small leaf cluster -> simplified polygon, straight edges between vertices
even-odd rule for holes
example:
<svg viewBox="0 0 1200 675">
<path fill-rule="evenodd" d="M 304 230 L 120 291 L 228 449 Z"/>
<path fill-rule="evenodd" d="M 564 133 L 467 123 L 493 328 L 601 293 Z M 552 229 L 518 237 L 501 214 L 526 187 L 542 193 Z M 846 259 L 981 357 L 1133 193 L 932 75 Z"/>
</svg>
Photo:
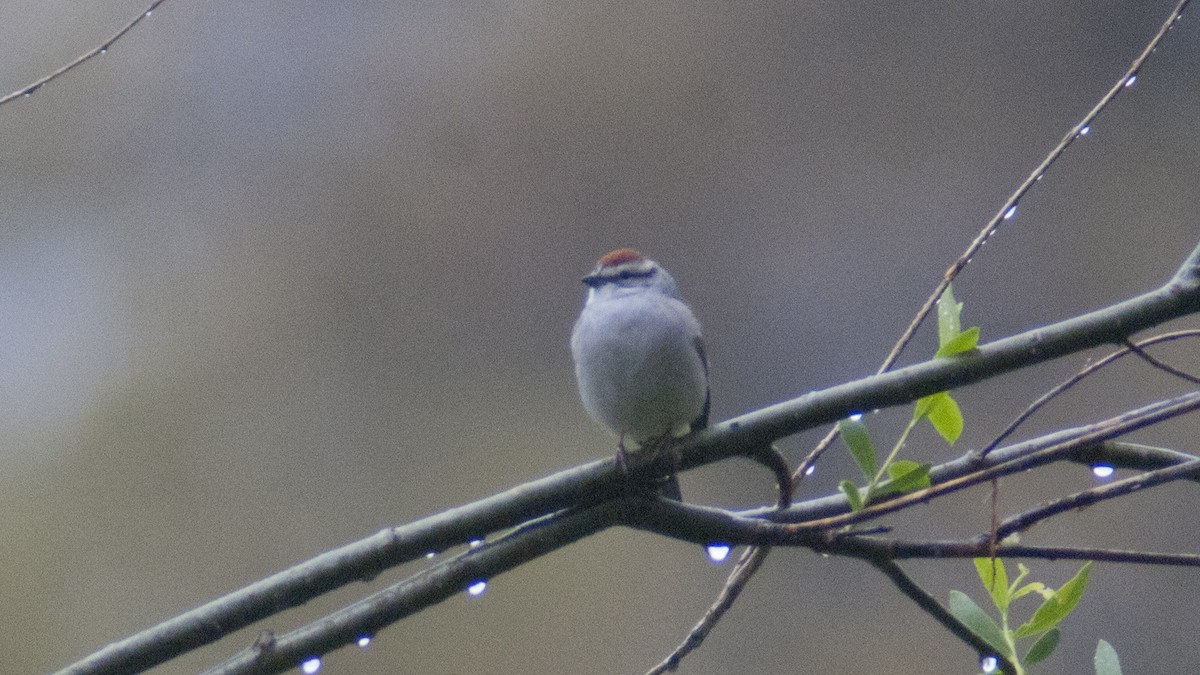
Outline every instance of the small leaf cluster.
<svg viewBox="0 0 1200 675">
<path fill-rule="evenodd" d="M 906 460 L 895 460 L 893 452 L 883 464 L 879 464 L 877 451 L 864 422 L 857 416 L 838 423 L 839 429 L 843 442 L 847 445 L 867 482 L 866 487 L 860 488 L 852 481 L 844 480 L 839 484 L 839 488 L 847 498 L 853 511 L 859 511 L 874 498 L 891 494 L 911 492 L 931 486 L 929 471 L 932 465 Z"/>
<path fill-rule="evenodd" d="M 949 610 L 954 617 L 1015 667 L 1017 675 L 1024 675 L 1028 667 L 1049 657 L 1057 646 L 1061 636 L 1059 625 L 1076 607 L 1086 588 L 1092 563 L 1088 562 L 1069 580 L 1056 590 L 1040 582 L 1024 583 L 1031 570 L 1018 563 L 1019 575 L 1010 581 L 1003 561 L 998 558 L 975 558 L 974 563 L 979 576 L 999 614 L 999 622 L 964 593 L 952 589 L 949 595 Z M 1111 645 L 1102 641 L 1096 652 L 1096 675 L 1120 675 L 1120 667 Z M 1039 596 L 1043 600 L 1027 621 L 1013 629 L 1010 611 L 1014 602 L 1025 596 Z M 1033 641 L 1022 654 L 1018 647 L 1018 641 Z"/>
<path fill-rule="evenodd" d="M 915 404 L 913 416 L 888 455 L 881 464 L 879 455 L 860 414 L 839 422 L 839 432 L 865 479 L 867 486 L 860 488 L 853 481 L 844 480 L 838 485 L 854 511 L 859 511 L 876 498 L 891 494 L 912 492 L 930 486 L 929 465 L 907 460 L 898 460 L 897 456 L 912 430 L 923 420 L 928 420 L 935 429 L 952 446 L 962 434 L 964 422 L 960 408 L 949 392 L 940 392 L 919 399 Z M 938 301 L 938 324 L 939 346 L 935 357 L 952 357 L 969 352 L 977 347 L 980 335 L 979 326 L 962 330 L 960 318 L 963 304 L 954 299 L 952 287 L 948 287 Z"/>
<path fill-rule="evenodd" d="M 937 302 L 939 348 L 934 357 L 946 358 L 964 354 L 976 349 L 980 336 L 980 327 L 974 326 L 962 331 L 960 317 L 964 303 L 955 300 L 951 284 Z M 952 446 L 961 435 L 964 425 L 962 413 L 957 403 L 948 392 L 941 392 L 918 399 L 914 409 L 914 420 L 928 419 L 937 432 Z"/>
</svg>

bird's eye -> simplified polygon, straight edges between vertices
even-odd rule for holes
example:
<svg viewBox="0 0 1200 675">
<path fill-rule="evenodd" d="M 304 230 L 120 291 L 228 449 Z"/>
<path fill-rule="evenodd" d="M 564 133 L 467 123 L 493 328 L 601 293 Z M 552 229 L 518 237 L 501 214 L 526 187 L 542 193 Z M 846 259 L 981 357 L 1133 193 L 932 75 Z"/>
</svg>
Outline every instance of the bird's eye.
<svg viewBox="0 0 1200 675">
<path fill-rule="evenodd" d="M 626 280 L 637 276 L 633 270 L 627 269 L 623 269 L 618 275 L 619 280 Z"/>
</svg>

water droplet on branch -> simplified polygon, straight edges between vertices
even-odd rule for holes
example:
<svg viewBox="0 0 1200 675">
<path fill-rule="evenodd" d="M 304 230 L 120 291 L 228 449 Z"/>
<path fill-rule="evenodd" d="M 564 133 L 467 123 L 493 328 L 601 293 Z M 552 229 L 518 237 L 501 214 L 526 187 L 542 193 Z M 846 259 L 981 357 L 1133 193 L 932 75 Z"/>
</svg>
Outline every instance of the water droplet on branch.
<svg viewBox="0 0 1200 675">
<path fill-rule="evenodd" d="M 708 557 L 711 562 L 719 564 L 727 560 L 732 548 L 729 544 L 723 543 L 711 543 L 706 548 Z"/>
</svg>

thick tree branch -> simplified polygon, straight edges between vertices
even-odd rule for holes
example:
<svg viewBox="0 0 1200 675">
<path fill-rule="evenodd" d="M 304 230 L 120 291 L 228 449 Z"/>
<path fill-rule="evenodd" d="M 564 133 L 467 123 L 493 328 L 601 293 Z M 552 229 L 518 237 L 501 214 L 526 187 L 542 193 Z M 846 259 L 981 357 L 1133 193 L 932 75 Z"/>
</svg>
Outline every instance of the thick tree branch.
<svg viewBox="0 0 1200 675">
<path fill-rule="evenodd" d="M 458 593 L 474 582 L 493 578 L 503 572 L 558 549 L 605 528 L 617 521 L 626 505 L 618 501 L 540 518 L 497 540 L 472 549 L 451 559 L 432 566 L 384 590 L 370 596 L 314 623 L 268 641 L 261 641 L 205 674 L 224 675 L 274 673 L 289 670 L 305 659 L 353 642 L 426 607 Z"/>
<path fill-rule="evenodd" d="M 626 489 L 628 481 L 610 457 L 527 483 L 486 499 L 459 507 L 341 548 L 207 604 L 149 630 L 109 646 L 63 671 L 71 673 L 109 672 L 150 667 L 280 611 L 351 582 L 373 577 L 381 571 L 423 555 L 573 506 L 592 504 L 614 497 Z M 1200 245 L 1168 283 L 1154 291 L 1094 312 L 993 342 L 966 356 L 935 360 L 819 391 L 727 421 L 682 442 L 683 468 L 691 468 L 732 456 L 753 454 L 780 437 L 834 421 L 854 411 L 908 403 L 924 395 L 957 387 L 1101 344 L 1120 342 L 1133 332 L 1200 310 Z M 654 475 L 658 469 L 635 459 L 629 468 L 636 475 Z M 845 505 L 819 500 L 804 509 L 823 506 L 841 514 Z M 1097 433 L 1095 441 L 1116 435 Z"/>
</svg>

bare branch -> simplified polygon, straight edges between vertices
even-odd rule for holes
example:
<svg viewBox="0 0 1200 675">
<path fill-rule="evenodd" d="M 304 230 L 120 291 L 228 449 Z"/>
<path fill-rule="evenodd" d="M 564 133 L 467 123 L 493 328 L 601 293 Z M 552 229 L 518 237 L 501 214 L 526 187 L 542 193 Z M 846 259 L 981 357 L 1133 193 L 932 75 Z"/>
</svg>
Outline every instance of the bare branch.
<svg viewBox="0 0 1200 675">
<path fill-rule="evenodd" d="M 683 658 L 700 645 L 724 614 L 734 603 L 747 583 L 757 571 L 764 561 L 770 550 L 766 545 L 746 548 L 733 571 L 714 601 L 681 643 L 661 662 L 649 670 L 646 675 L 658 675 L 662 673 L 676 671 Z"/>
<path fill-rule="evenodd" d="M 1126 341 L 1127 347 L 1113 352 L 1093 363 L 1089 364 L 1068 379 L 1057 385 L 1037 399 L 1023 411 L 980 452 L 985 456 L 1002 442 L 1035 413 L 1055 398 L 1073 387 L 1081 381 L 1120 358 L 1131 353 L 1133 347 L 1138 348 L 1189 337 L 1200 337 L 1200 329 L 1191 329 L 1173 332 L 1151 337 L 1136 343 Z"/>
<path fill-rule="evenodd" d="M 167 0 L 153 0 L 147 8 L 126 24 L 107 40 L 96 47 L 80 56 L 73 61 L 59 68 L 53 72 L 13 92 L 0 98 L 0 106 L 21 97 L 31 95 L 46 84 L 72 70 L 95 57 L 106 53 L 108 49 L 141 22 L 151 15 L 153 11 Z"/>
<path fill-rule="evenodd" d="M 1200 378 L 1169 365 L 1154 357 L 1144 350 L 1140 344 L 1126 340 L 1126 345 L 1129 350 L 1150 365 L 1173 376 L 1191 383 L 1200 385 Z"/>
<path fill-rule="evenodd" d="M 986 534 L 973 539 L 961 541 L 915 541 L 893 540 L 871 537 L 849 537 L 840 542 L 838 553 L 871 559 L 877 557 L 888 559 L 978 558 L 992 556 L 992 550 Z M 1200 554 L 1133 551 L 1100 548 L 1035 546 L 1008 544 L 995 548 L 995 557 L 1011 559 L 1020 558 L 1054 560 L 1086 560 L 1145 565 L 1149 564 L 1182 567 L 1200 567 Z"/>
<path fill-rule="evenodd" d="M 906 574 L 893 559 L 868 558 L 868 561 L 887 576 L 897 588 L 953 635 L 976 650 L 980 657 L 991 656 L 996 658 L 1001 672 L 1008 674 L 1017 672 L 1016 668 L 1006 657 L 997 653 L 994 648 L 964 625 Z"/>
<path fill-rule="evenodd" d="M 1049 169 L 1115 99 L 1122 92 L 1132 84 L 1148 59 L 1168 33 L 1180 19 L 1190 0 L 1180 0 L 1154 36 L 1110 89 L 1086 115 L 1062 138 L 1058 144 L 1007 200 L 962 254 L 946 271 L 942 279 L 920 309 L 887 358 L 885 364 L 892 364 L 912 338 L 945 290 L 973 258 L 1004 221 L 1011 218 L 1020 201 L 1043 177 Z"/>
<path fill-rule="evenodd" d="M 996 538 L 1000 540 L 1016 532 L 1024 531 L 1035 524 L 1060 513 L 1081 508 L 1105 500 L 1114 498 L 1181 478 L 1196 478 L 1200 473 L 1200 458 L 1173 466 L 1151 471 L 1105 485 L 1095 487 L 1066 496 L 1005 519 L 996 529 Z"/>
</svg>

